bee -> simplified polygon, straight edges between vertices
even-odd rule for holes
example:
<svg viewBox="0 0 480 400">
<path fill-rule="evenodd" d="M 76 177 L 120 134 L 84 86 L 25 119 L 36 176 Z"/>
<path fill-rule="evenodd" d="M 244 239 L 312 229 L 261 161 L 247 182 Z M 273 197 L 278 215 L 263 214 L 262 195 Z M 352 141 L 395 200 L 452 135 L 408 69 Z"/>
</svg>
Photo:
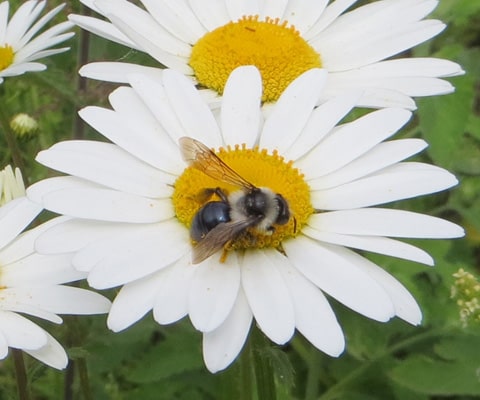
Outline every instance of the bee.
<svg viewBox="0 0 480 400">
<path fill-rule="evenodd" d="M 285 225 L 289 221 L 291 213 L 287 202 L 283 196 L 266 187 L 257 187 L 242 177 L 219 158 L 214 152 L 201 142 L 189 137 L 181 137 L 179 141 L 181 153 L 184 160 L 188 165 L 219 181 L 238 187 L 240 190 L 228 194 L 220 188 L 205 188 L 205 194 L 210 197 L 216 194 L 221 201 L 210 201 L 203 205 L 193 218 L 190 230 L 191 237 L 196 243 L 193 249 L 192 263 L 196 264 L 201 262 L 215 253 L 237 238 L 249 228 L 253 228 L 260 233 L 268 235 L 275 231 L 275 225 Z"/>
</svg>

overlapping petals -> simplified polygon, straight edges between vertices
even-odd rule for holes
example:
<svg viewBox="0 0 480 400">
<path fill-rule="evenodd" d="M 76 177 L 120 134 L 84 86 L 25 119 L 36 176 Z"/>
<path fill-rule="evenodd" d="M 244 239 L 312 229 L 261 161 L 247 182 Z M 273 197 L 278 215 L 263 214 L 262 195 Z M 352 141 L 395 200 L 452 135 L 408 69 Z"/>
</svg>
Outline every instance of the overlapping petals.
<svg viewBox="0 0 480 400">
<path fill-rule="evenodd" d="M 433 58 L 391 58 L 439 34 L 446 26 L 440 21 L 426 18 L 438 4 L 438 0 L 382 0 L 347 11 L 355 4 L 357 0 L 313 1 L 218 1 L 214 2 L 166 0 L 157 1 L 142 0 L 143 9 L 126 0 L 81 0 L 86 5 L 110 21 L 79 15 L 69 15 L 70 20 L 83 28 L 108 39 L 149 54 L 162 65 L 179 71 L 195 80 L 195 73 L 189 64 L 192 46 L 207 33 L 232 21 L 236 21 L 244 16 L 256 16 L 286 21 L 297 29 L 302 37 L 320 56 L 322 67 L 330 72 L 328 80 L 319 97 L 320 102 L 352 90 L 362 90 L 362 95 L 358 99 L 358 105 L 375 108 L 384 107 L 399 107 L 414 109 L 415 103 L 412 97 L 429 96 L 449 93 L 454 90 L 453 86 L 442 78 L 458 75 L 464 73 L 458 64 L 445 60 Z M 133 64 L 113 62 L 101 62 L 85 65 L 80 72 L 83 76 L 114 82 L 129 82 L 128 74 L 141 72 L 152 75 L 162 74 L 160 70 Z M 211 102 L 217 96 L 215 92 L 208 95 Z"/>
<path fill-rule="evenodd" d="M 13 62 L 5 68 L 0 71 L 0 84 L 7 77 L 20 75 L 26 72 L 44 70 L 46 66 L 35 61 L 39 59 L 51 56 L 68 50 L 68 47 L 58 48 L 51 49 L 58 44 L 65 41 L 73 36 L 73 32 L 65 32 L 73 27 L 72 22 L 66 21 L 53 26 L 38 35 L 39 31 L 63 9 L 64 5 L 58 6 L 50 11 L 40 18 L 39 17 L 46 4 L 45 1 L 30 0 L 24 2 L 16 11 L 8 22 L 9 6 L 8 0 L 0 3 L 0 47 L 8 46 L 12 48 L 13 52 Z"/>
<path fill-rule="evenodd" d="M 68 360 L 64 349 L 56 340 L 43 329 L 18 313 L 33 316 L 59 324 L 63 321 L 58 314 L 96 314 L 109 312 L 110 302 L 102 296 L 89 290 L 67 286 L 62 284 L 84 279 L 86 274 L 74 269 L 72 265 L 72 254 L 42 255 L 35 252 L 34 243 L 41 233 L 64 221 L 64 218 L 54 219 L 19 235 L 43 209 L 25 197 L 12 200 L 0 209 L 0 284 L 1 288 L 0 315 L 0 358 L 7 357 L 9 347 L 21 349 L 46 364 L 58 369 L 65 368 Z"/>
<path fill-rule="evenodd" d="M 131 86 L 117 89 L 110 97 L 112 108 L 87 107 L 80 112 L 82 118 L 112 142 L 72 141 L 59 143 L 38 154 L 37 160 L 47 166 L 70 175 L 42 180 L 27 190 L 31 200 L 69 218 L 49 228 L 36 240 L 36 249 L 43 254 L 74 252 L 73 263 L 78 270 L 87 272 L 89 284 L 97 288 L 122 287 L 114 302 L 108 318 L 108 326 L 115 331 L 126 329 L 151 310 L 158 324 L 168 324 L 187 316 L 203 335 L 204 356 L 207 367 L 214 372 L 224 369 L 236 358 L 245 341 L 253 320 L 274 343 L 285 344 L 297 330 L 319 349 L 333 356 L 339 355 L 344 349 L 343 333 L 324 294 L 333 297 L 353 310 L 380 322 L 397 316 L 412 324 L 420 323 L 421 311 L 407 289 L 381 268 L 352 250 L 360 249 L 407 259 L 430 265 L 434 262 L 426 252 L 397 238 L 448 238 L 464 235 L 461 228 L 445 220 L 412 212 L 376 207 L 390 202 L 445 190 L 458 182 L 448 171 L 422 163 L 404 161 L 425 148 L 426 143 L 419 139 L 388 140 L 412 117 L 410 112 L 398 107 L 375 111 L 349 123 L 339 123 L 356 103 L 361 93 L 349 93 L 316 106 L 329 79 L 324 70 L 313 69 L 305 73 L 292 83 L 265 116 L 260 107 L 261 81 L 256 67 L 241 67 L 232 74 L 226 86 L 219 117 L 215 117 L 188 79 L 176 71 L 165 70 L 160 79 L 137 74 L 127 77 Z M 310 189 L 312 205 L 316 210 L 298 236 L 283 241 L 284 254 L 272 248 L 229 253 L 224 263 L 215 255 L 196 265 L 191 264 L 191 247 L 187 227 L 179 223 L 171 206 L 172 186 L 185 167 L 181 161 L 178 138 L 189 135 L 214 148 L 241 143 L 277 151 L 301 170 Z"/>
</svg>

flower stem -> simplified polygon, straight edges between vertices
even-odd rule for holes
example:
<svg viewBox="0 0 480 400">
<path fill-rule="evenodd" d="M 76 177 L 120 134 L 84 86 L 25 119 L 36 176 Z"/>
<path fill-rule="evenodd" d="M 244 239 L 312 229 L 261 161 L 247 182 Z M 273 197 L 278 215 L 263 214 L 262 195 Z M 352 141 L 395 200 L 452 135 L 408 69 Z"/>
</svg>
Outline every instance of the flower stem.
<svg viewBox="0 0 480 400">
<path fill-rule="evenodd" d="M 79 70 L 80 67 L 88 63 L 89 59 L 90 39 L 90 33 L 86 30 L 82 30 L 80 34 L 80 41 L 77 58 L 77 66 L 76 70 Z M 73 139 L 84 139 L 85 135 L 85 125 L 80 117 L 76 111 L 75 114 L 73 126 Z M 83 98 L 87 90 L 87 79 L 84 77 L 78 76 L 77 87 L 77 94 L 79 98 Z M 86 6 L 82 4 L 82 15 L 89 16 L 91 13 L 90 9 Z"/>
<path fill-rule="evenodd" d="M 12 355 L 14 362 L 16 377 L 19 400 L 29 400 L 30 398 L 28 387 L 28 383 L 25 365 L 22 351 L 17 349 L 12 349 Z"/>
<path fill-rule="evenodd" d="M 270 361 L 266 356 L 266 352 L 265 350 L 268 345 L 267 339 L 265 337 L 258 328 L 254 328 L 251 335 L 251 351 L 255 374 L 256 380 L 258 399 L 263 400 L 276 400 L 276 391 L 273 368 Z"/>
<path fill-rule="evenodd" d="M 80 383 L 82 388 L 83 398 L 86 400 L 93 400 L 93 397 L 91 389 L 90 384 L 88 373 L 87 363 L 85 358 L 79 358 L 76 363 L 77 365 L 80 379 Z"/>
</svg>

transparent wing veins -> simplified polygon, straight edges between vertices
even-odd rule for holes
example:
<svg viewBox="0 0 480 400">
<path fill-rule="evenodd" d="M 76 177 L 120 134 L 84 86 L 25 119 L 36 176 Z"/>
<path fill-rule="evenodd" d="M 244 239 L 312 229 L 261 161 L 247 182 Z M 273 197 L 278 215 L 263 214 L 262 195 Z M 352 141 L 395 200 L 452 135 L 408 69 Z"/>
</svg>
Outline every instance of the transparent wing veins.
<svg viewBox="0 0 480 400">
<path fill-rule="evenodd" d="M 179 141 L 182 157 L 187 164 L 197 169 L 212 178 L 250 191 L 256 189 L 256 187 L 238 174 L 220 159 L 214 152 L 201 142 L 189 137 L 181 137 Z"/>
</svg>

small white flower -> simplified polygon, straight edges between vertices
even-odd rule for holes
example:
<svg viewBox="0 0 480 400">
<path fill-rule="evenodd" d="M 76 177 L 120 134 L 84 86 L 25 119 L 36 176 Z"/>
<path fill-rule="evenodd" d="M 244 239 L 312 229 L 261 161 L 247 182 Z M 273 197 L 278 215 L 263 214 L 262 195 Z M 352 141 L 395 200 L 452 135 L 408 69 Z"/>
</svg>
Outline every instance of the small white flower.
<svg viewBox="0 0 480 400">
<path fill-rule="evenodd" d="M 337 125 L 356 103 L 359 95 L 347 94 L 316 107 L 327 77 L 325 71 L 313 69 L 303 74 L 289 86 L 265 118 L 261 110 L 262 84 L 259 71 L 252 66 L 235 69 L 226 86 L 218 122 L 191 82 L 177 71 L 165 70 L 160 81 L 141 75 L 129 76 L 130 87 L 120 87 L 109 96 L 113 110 L 90 106 L 80 111 L 80 117 L 114 143 L 87 141 L 65 141 L 39 153 L 36 160 L 47 166 L 71 175 L 42 180 L 26 190 L 30 198 L 50 210 L 73 218 L 49 229 L 36 242 L 37 251 L 48 254 L 75 252 L 73 266 L 88 273 L 89 285 L 101 289 L 123 285 L 109 313 L 108 325 L 114 332 L 127 328 L 151 310 L 158 324 L 170 324 L 188 315 L 196 329 L 204 333 L 203 347 L 206 366 L 213 372 L 226 368 L 237 356 L 245 341 L 253 319 L 273 342 L 283 345 L 297 329 L 316 347 L 335 357 L 344 350 L 343 334 L 324 292 L 366 317 L 385 322 L 395 315 L 414 325 L 420 323 L 422 313 L 410 293 L 386 271 L 348 248 L 370 251 L 433 265 L 433 260 L 425 251 L 395 238 L 443 238 L 463 236 L 462 228 L 441 219 L 407 211 L 373 207 L 378 205 L 448 189 L 458 181 L 446 170 L 423 163 L 402 161 L 427 147 L 422 139 L 387 140 L 409 120 L 411 112 L 398 108 L 381 109 L 349 123 Z M 260 233 L 253 228 L 224 244 L 225 248 L 198 264 L 192 264 L 192 243 L 188 235 L 192 219 L 209 199 L 204 190 L 219 188 L 231 194 L 239 189 L 185 164 L 180 155 L 179 139 L 185 136 L 194 138 L 213 148 L 224 163 L 257 187 L 267 187 L 285 198 L 291 214 L 287 224 L 277 224 L 271 234 Z"/>
<path fill-rule="evenodd" d="M 29 0 L 24 2 L 17 10 L 13 16 L 8 21 L 9 7 L 9 1 L 0 2 L 0 83 L 2 83 L 5 77 L 17 76 L 29 71 L 41 71 L 45 69 L 46 65 L 33 61 L 66 51 L 69 47 L 53 49 L 48 49 L 74 36 L 72 32 L 64 33 L 73 26 L 71 22 L 65 21 L 52 27 L 35 37 L 35 36 L 65 5 L 61 5 L 53 9 L 38 20 L 37 19 L 45 7 L 46 1 Z"/>
<path fill-rule="evenodd" d="M 40 255 L 34 251 L 34 242 L 41 233 L 64 219 L 58 218 L 20 234 L 43 209 L 24 196 L 12 199 L 0 208 L 0 360 L 7 356 L 9 347 L 20 349 L 48 365 L 58 369 L 65 368 L 68 360 L 64 349 L 53 337 L 42 328 L 20 314 L 26 314 L 60 324 L 63 320 L 56 314 L 96 314 L 109 312 L 110 301 L 96 293 L 83 289 L 61 285 L 86 278 L 86 274 L 75 270 L 71 265 L 72 254 L 52 255 Z"/>
<path fill-rule="evenodd" d="M 181 72 L 201 86 L 212 103 L 223 91 L 225 83 L 232 70 L 241 65 L 256 65 L 261 71 L 264 84 L 263 101 L 275 101 L 292 80 L 310 68 L 319 67 L 329 70 L 329 78 L 319 100 L 324 100 L 352 89 L 364 90 L 357 105 L 369 107 L 399 107 L 415 109 L 414 97 L 437 95 L 453 92 L 453 86 L 442 78 L 463 74 L 459 64 L 436 58 L 392 58 L 439 34 L 446 27 L 441 21 L 425 18 L 438 4 L 438 0 L 388 0 L 376 1 L 346 12 L 357 0 L 316 1 L 298 0 L 233 1 L 175 0 L 142 0 L 143 9 L 126 0 L 80 0 L 85 4 L 111 21 L 78 15 L 69 15 L 70 20 L 83 28 L 108 39 L 149 54 L 162 65 Z M 119 62 L 102 62 L 86 65 L 79 71 L 83 75 L 95 79 L 126 83 L 128 74 L 134 72 L 148 73 L 154 76 L 161 74 L 161 69 Z"/>
<path fill-rule="evenodd" d="M 12 167 L 9 165 L 0 171 L 0 206 L 4 205 L 13 199 L 20 197 L 25 196 L 25 188 L 21 172 L 19 168 L 15 168 L 15 171 L 13 171 Z"/>
</svg>

